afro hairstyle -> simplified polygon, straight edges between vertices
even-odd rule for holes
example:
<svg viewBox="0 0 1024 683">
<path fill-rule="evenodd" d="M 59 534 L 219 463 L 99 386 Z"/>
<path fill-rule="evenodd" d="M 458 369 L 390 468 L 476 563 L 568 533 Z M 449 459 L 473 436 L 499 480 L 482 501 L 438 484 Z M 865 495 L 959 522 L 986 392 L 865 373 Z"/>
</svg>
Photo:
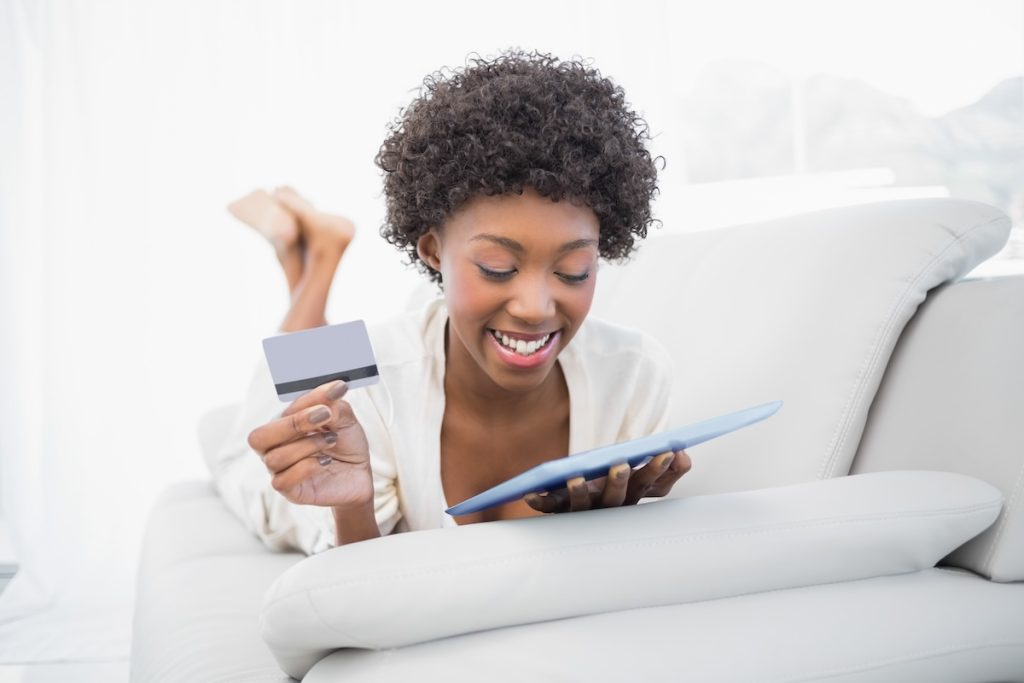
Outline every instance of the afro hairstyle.
<svg viewBox="0 0 1024 683">
<path fill-rule="evenodd" d="M 647 123 L 628 107 L 623 89 L 580 60 L 562 61 L 548 54 L 513 48 L 488 61 L 476 55 L 462 70 L 438 71 L 425 77 L 418 96 L 388 126 L 388 134 L 374 160 L 382 171 L 387 217 L 379 232 L 387 241 L 408 254 L 413 263 L 441 287 L 442 275 L 422 262 L 416 250 L 418 238 L 436 226 L 440 231 L 448 217 L 467 201 L 478 195 L 522 194 L 526 184 L 554 202 L 564 198 L 595 211 L 600 227 L 598 254 L 609 261 L 627 258 L 635 247 L 634 237 L 646 238 L 648 225 L 661 222 L 651 218 L 651 200 L 657 191 L 657 166 L 643 142 L 650 139 Z"/>
</svg>

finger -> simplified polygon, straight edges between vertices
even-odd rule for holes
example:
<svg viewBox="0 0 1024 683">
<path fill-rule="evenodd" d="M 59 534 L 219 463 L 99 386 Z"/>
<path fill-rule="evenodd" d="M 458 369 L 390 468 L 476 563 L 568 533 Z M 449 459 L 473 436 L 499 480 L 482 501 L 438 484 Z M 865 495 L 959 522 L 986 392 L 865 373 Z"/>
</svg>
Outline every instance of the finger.
<svg viewBox="0 0 1024 683">
<path fill-rule="evenodd" d="M 288 416 L 317 404 L 329 404 L 345 395 L 348 389 L 348 384 L 341 380 L 334 380 L 320 385 L 296 399 L 282 412 L 282 416 Z"/>
<path fill-rule="evenodd" d="M 675 457 L 669 466 L 648 490 L 647 495 L 660 497 L 668 494 L 679 479 L 688 472 L 689 472 L 692 466 L 692 462 L 688 454 L 684 450 L 675 452 Z"/>
<path fill-rule="evenodd" d="M 534 493 L 529 494 L 523 498 L 531 507 L 541 512 L 550 513 L 565 511 L 568 505 L 568 493 L 567 489 L 563 488 L 555 491 L 544 494 Z"/>
<path fill-rule="evenodd" d="M 586 479 L 580 476 L 567 481 L 567 487 L 569 495 L 570 511 L 581 511 L 590 509 L 591 505 L 589 490 Z"/>
<path fill-rule="evenodd" d="M 332 415 L 331 409 L 324 405 L 315 405 L 301 412 L 296 412 L 272 421 L 253 430 L 248 437 L 248 442 L 251 448 L 261 455 L 265 455 L 269 450 L 318 430 L 322 426 L 330 422 Z"/>
<path fill-rule="evenodd" d="M 290 501 L 295 502 L 301 499 L 303 487 L 308 486 L 307 482 L 323 468 L 315 458 L 303 458 L 290 467 L 274 475 L 271 479 L 272 487 Z"/>
<path fill-rule="evenodd" d="M 270 473 L 276 474 L 291 467 L 301 460 L 318 454 L 334 445 L 337 441 L 337 435 L 332 432 L 321 432 L 292 441 L 268 451 L 264 457 L 264 463 Z"/>
<path fill-rule="evenodd" d="M 670 451 L 658 455 L 651 459 L 647 464 L 633 472 L 630 478 L 624 503 L 626 505 L 636 504 L 640 499 L 646 496 L 648 491 L 654 483 L 666 470 L 674 457 L 674 453 Z"/>
<path fill-rule="evenodd" d="M 631 468 L 628 463 L 622 463 L 611 467 L 601 497 L 601 507 L 617 507 L 623 504 L 626 496 L 628 480 L 631 472 Z"/>
</svg>

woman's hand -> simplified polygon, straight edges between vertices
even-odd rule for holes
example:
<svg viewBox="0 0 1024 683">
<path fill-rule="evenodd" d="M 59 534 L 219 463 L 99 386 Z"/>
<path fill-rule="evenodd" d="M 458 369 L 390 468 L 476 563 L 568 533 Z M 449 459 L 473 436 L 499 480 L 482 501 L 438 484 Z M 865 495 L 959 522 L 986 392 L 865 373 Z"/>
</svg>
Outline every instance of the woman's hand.
<svg viewBox="0 0 1024 683">
<path fill-rule="evenodd" d="M 292 503 L 351 508 L 373 505 L 373 489 L 368 444 L 364 430 L 355 417 L 350 404 L 342 399 L 348 388 L 345 382 L 338 380 L 319 386 L 295 400 L 282 412 L 282 416 L 256 428 L 248 435 L 248 443 L 261 457 L 271 475 L 273 487 Z"/>
<path fill-rule="evenodd" d="M 598 508 L 634 505 L 643 497 L 664 497 L 679 479 L 691 469 L 692 463 L 685 450 L 665 452 L 654 457 L 643 467 L 633 470 L 627 462 L 611 467 L 608 475 L 588 482 L 582 476 L 567 481 L 567 487 L 543 494 L 531 493 L 523 498 L 529 506 L 542 512 L 570 512 Z"/>
</svg>

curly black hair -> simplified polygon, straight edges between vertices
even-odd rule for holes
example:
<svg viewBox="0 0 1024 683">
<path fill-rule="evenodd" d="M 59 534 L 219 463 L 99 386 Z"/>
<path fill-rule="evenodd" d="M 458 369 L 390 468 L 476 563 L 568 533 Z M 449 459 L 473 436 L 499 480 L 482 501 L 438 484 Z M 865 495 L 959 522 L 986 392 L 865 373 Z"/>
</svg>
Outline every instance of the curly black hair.
<svg viewBox="0 0 1024 683">
<path fill-rule="evenodd" d="M 440 285 L 442 275 L 422 262 L 416 251 L 417 239 L 432 227 L 440 228 L 463 203 L 477 195 L 522 194 L 525 184 L 555 202 L 564 198 L 592 209 L 600 220 L 599 254 L 607 260 L 622 260 L 634 250 L 634 235 L 645 238 L 649 224 L 661 222 L 651 218 L 650 202 L 657 190 L 657 166 L 643 143 L 650 138 L 648 124 L 628 107 L 623 89 L 581 61 L 560 61 L 549 54 L 512 48 L 490 61 L 478 57 L 467 60 L 466 68 L 446 74 L 443 69 L 425 77 L 418 96 L 388 126 L 389 133 L 374 160 L 383 171 L 387 213 L 380 235 L 409 254 L 410 260 Z"/>
</svg>

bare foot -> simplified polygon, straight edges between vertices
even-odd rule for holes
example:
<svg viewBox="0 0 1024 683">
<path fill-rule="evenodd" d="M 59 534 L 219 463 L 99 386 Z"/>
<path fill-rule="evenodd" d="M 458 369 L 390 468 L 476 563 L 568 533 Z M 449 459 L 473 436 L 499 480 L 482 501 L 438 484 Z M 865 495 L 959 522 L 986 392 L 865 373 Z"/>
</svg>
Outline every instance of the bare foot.
<svg viewBox="0 0 1024 683">
<path fill-rule="evenodd" d="M 257 189 L 229 204 L 227 208 L 232 215 L 254 228 L 270 241 L 276 247 L 286 248 L 299 239 L 299 229 L 295 216 L 264 190 Z"/>
<path fill-rule="evenodd" d="M 304 247 L 298 221 L 295 215 L 268 193 L 258 188 L 228 205 L 229 212 L 241 221 L 254 228 L 270 241 L 285 272 L 289 290 L 293 292 L 303 273 L 303 251 Z"/>
<path fill-rule="evenodd" d="M 328 253 L 340 257 L 355 236 L 355 226 L 351 221 L 344 217 L 319 211 L 306 199 L 300 195 L 292 187 L 282 186 L 275 189 L 273 197 L 297 217 L 301 239 L 305 242 L 308 253 Z"/>
</svg>

